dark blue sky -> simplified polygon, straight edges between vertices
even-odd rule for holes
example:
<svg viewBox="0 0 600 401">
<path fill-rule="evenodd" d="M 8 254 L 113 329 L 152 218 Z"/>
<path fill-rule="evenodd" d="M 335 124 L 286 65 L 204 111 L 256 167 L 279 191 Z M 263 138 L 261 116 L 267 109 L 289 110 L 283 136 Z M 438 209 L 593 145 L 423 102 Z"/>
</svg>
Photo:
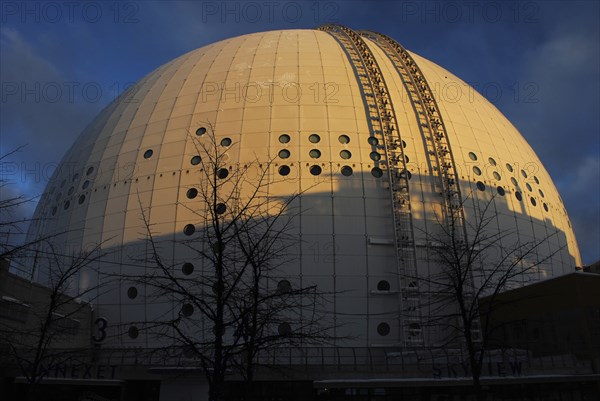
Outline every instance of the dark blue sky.
<svg viewBox="0 0 600 401">
<path fill-rule="evenodd" d="M 2 87 L 0 126 L 0 155 L 25 143 L 27 147 L 4 165 L 3 177 L 12 180 L 11 191 L 35 197 L 41 193 L 55 165 L 88 122 L 126 87 L 164 63 L 188 51 L 225 38 L 258 31 L 295 28 L 311 28 L 327 22 L 337 22 L 355 29 L 370 29 L 389 35 L 411 50 L 441 65 L 481 91 L 514 123 L 534 149 L 553 178 L 562 196 L 576 232 L 584 264 L 600 260 L 600 92 L 599 1 L 450 2 L 440 1 L 283 1 L 229 2 L 155 1 L 119 2 L 108 1 L 74 2 L 3 1 L 0 5 L 0 76 Z M 35 205 L 31 204 L 21 212 L 30 214 Z"/>
</svg>

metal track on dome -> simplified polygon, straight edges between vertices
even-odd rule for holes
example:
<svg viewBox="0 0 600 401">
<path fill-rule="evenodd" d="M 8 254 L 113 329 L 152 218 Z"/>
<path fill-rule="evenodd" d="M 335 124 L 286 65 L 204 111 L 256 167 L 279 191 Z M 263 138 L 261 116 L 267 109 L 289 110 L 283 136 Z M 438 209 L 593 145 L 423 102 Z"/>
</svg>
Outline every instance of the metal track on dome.
<svg viewBox="0 0 600 401">
<path fill-rule="evenodd" d="M 358 83 L 366 102 L 366 110 L 371 133 L 383 145 L 388 172 L 389 185 L 393 209 L 393 223 L 395 230 L 395 243 L 398 274 L 400 313 L 399 319 L 401 339 L 405 346 L 418 345 L 423 343 L 419 287 L 417 278 L 416 254 L 409 191 L 409 173 L 406 164 L 406 159 L 395 113 L 387 86 L 375 57 L 363 39 L 353 30 L 337 24 L 326 24 L 317 29 L 329 33 L 338 41 L 346 52 L 358 78 Z"/>
<path fill-rule="evenodd" d="M 440 193 L 445 203 L 444 213 L 447 227 L 455 232 L 458 241 L 466 241 L 467 236 L 465 219 L 459 183 L 459 177 L 442 114 L 424 75 L 413 58 L 406 49 L 393 39 L 383 34 L 370 31 L 359 31 L 360 35 L 374 41 L 386 54 L 399 74 L 414 107 L 418 122 L 425 135 L 426 140 L 427 152 L 432 170 L 437 171 L 439 179 L 436 183 L 436 191 Z M 477 323 L 473 329 L 473 333 L 479 338 L 479 327 Z"/>
</svg>

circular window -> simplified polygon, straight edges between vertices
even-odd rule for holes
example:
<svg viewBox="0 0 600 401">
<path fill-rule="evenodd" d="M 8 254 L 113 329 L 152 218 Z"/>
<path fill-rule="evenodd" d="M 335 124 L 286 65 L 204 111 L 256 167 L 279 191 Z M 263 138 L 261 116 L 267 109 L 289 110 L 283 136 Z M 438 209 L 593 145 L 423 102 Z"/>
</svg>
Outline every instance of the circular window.
<svg viewBox="0 0 600 401">
<path fill-rule="evenodd" d="M 476 161 L 477 159 L 477 155 L 473 152 L 469 152 L 468 155 L 471 160 Z"/>
<path fill-rule="evenodd" d="M 320 157 L 321 156 L 321 152 L 317 149 L 313 149 L 309 151 L 309 156 L 312 158 L 316 159 Z"/>
<path fill-rule="evenodd" d="M 70 205 L 70 201 L 66 201 L 64 204 L 64 209 L 66 210 L 68 209 Z"/>
<path fill-rule="evenodd" d="M 383 176 L 383 171 L 378 167 L 374 167 L 371 171 L 371 172 L 374 177 L 379 178 Z"/>
<path fill-rule="evenodd" d="M 377 331 L 379 335 L 383 336 L 387 336 L 390 332 L 390 328 L 389 324 L 385 323 L 380 323 L 377 327 Z"/>
<path fill-rule="evenodd" d="M 407 147 L 407 145 L 405 141 L 404 140 L 400 141 L 402 142 L 402 147 L 405 148 Z"/>
<path fill-rule="evenodd" d="M 85 201 L 85 197 L 86 199 L 85 195 L 81 195 L 78 200 L 78 202 L 79 204 L 83 204 Z"/>
<path fill-rule="evenodd" d="M 493 166 L 496 166 L 497 164 L 495 160 L 496 159 L 494 159 L 491 157 L 488 158 L 489 163 Z"/>
<path fill-rule="evenodd" d="M 320 175 L 322 171 L 321 167 L 317 165 L 312 165 L 309 170 L 311 174 L 315 176 Z"/>
<path fill-rule="evenodd" d="M 480 181 L 479 180 L 476 184 L 477 188 L 481 191 L 485 191 L 486 188 L 484 183 Z"/>
<path fill-rule="evenodd" d="M 88 188 L 90 184 L 90 182 L 91 181 L 88 180 L 84 181 L 84 182 L 82 186 L 82 190 L 83 188 L 84 190 Z"/>
<path fill-rule="evenodd" d="M 86 174 L 87 176 L 91 175 L 94 171 L 94 167 L 89 167 L 86 172 Z"/>
<path fill-rule="evenodd" d="M 133 287 L 129 287 L 127 291 L 127 295 L 129 299 L 134 299 L 137 297 L 138 293 L 138 291 L 136 287 L 132 286 Z"/>
<path fill-rule="evenodd" d="M 547 204 L 545 203 L 544 202 L 543 207 L 546 212 L 548 212 L 549 209 L 548 208 Z"/>
<path fill-rule="evenodd" d="M 184 275 L 188 275 L 192 274 L 194 270 L 194 265 L 191 263 L 187 262 L 182 265 L 182 271 Z"/>
<path fill-rule="evenodd" d="M 533 176 L 534 180 L 536 184 L 540 184 L 540 182 L 537 176 Z"/>
<path fill-rule="evenodd" d="M 521 170 L 521 173 L 524 178 L 527 178 L 528 176 L 526 172 L 524 171 L 526 170 Z"/>
<path fill-rule="evenodd" d="M 139 331 L 137 327 L 135 326 L 131 326 L 128 330 L 128 335 L 131 339 L 135 339 L 138 338 L 139 334 Z"/>
<path fill-rule="evenodd" d="M 199 136 L 203 136 L 206 132 L 207 131 L 205 127 L 201 127 L 196 130 L 196 135 Z"/>
<path fill-rule="evenodd" d="M 319 135 L 315 134 L 311 134 L 309 137 L 309 141 L 312 143 L 319 143 L 321 139 Z"/>
<path fill-rule="evenodd" d="M 493 177 L 497 180 L 500 180 L 501 178 L 500 174 L 498 172 L 494 171 L 493 173 Z"/>
<path fill-rule="evenodd" d="M 390 290 L 390 286 L 389 282 L 385 280 L 382 280 L 378 282 L 377 286 L 377 290 L 382 291 L 388 291 Z"/>
<path fill-rule="evenodd" d="M 350 151 L 346 150 L 342 150 L 340 153 L 340 157 L 343 159 L 348 159 L 352 156 Z"/>
<path fill-rule="evenodd" d="M 497 190 L 498 194 L 502 196 L 506 195 L 505 194 L 505 191 L 503 187 L 499 186 L 498 185 Z"/>
<path fill-rule="evenodd" d="M 368 143 L 373 146 L 377 146 L 379 143 L 378 139 L 375 137 L 369 137 L 368 139 Z"/>
<path fill-rule="evenodd" d="M 404 177 L 408 178 L 409 181 L 412 177 L 412 175 L 410 171 L 406 170 L 402 170 L 399 175 L 404 178 Z"/>
<path fill-rule="evenodd" d="M 190 163 L 193 165 L 197 165 L 200 164 L 201 160 L 202 160 L 200 156 L 198 155 L 191 157 Z"/>
<path fill-rule="evenodd" d="M 518 184 L 517 180 L 513 177 L 511 177 L 511 181 L 514 186 L 518 186 Z"/>
<path fill-rule="evenodd" d="M 477 175 L 481 175 L 481 173 L 482 173 L 480 168 L 476 166 L 473 167 L 473 172 Z"/>
<path fill-rule="evenodd" d="M 530 201 L 533 206 L 536 206 L 537 204 L 536 200 L 532 197 L 531 196 Z"/>
<path fill-rule="evenodd" d="M 185 235 L 190 236 L 194 234 L 195 230 L 195 226 L 192 224 L 188 224 L 184 227 L 183 231 Z"/>
<path fill-rule="evenodd" d="M 186 197 L 189 199 L 195 199 L 198 194 L 198 190 L 195 188 L 189 188 L 186 193 Z"/>
<path fill-rule="evenodd" d="M 181 309 L 181 314 L 186 317 L 188 317 L 192 315 L 194 311 L 194 309 L 192 305 L 190 304 L 184 304 Z"/>
<path fill-rule="evenodd" d="M 57 212 L 57 207 L 53 207 L 52 211 L 51 213 L 53 217 Z"/>
<path fill-rule="evenodd" d="M 513 167 L 508 163 L 506 163 L 506 167 L 509 172 L 513 172 Z"/>
<path fill-rule="evenodd" d="M 143 156 L 145 159 L 149 159 L 153 154 L 153 150 L 149 149 L 145 151 Z"/>
<path fill-rule="evenodd" d="M 515 197 L 518 199 L 516 200 L 522 201 L 522 195 L 518 190 L 516 193 L 515 191 Z"/>
<path fill-rule="evenodd" d="M 526 183 L 526 188 L 529 189 L 527 190 L 531 192 L 532 190 L 532 188 L 530 184 L 528 183 Z"/>
<path fill-rule="evenodd" d="M 381 155 L 377 152 L 371 152 L 370 154 L 370 158 L 375 161 L 379 161 L 381 159 Z"/>
<path fill-rule="evenodd" d="M 416 336 L 420 333 L 421 329 L 421 327 L 419 323 L 411 323 L 409 326 L 409 334 L 412 336 Z"/>
<path fill-rule="evenodd" d="M 281 294 L 282 293 L 288 293 L 292 291 L 291 283 L 287 280 L 282 280 L 278 282 L 277 287 L 277 292 Z"/>
<path fill-rule="evenodd" d="M 289 135 L 285 134 L 283 134 L 279 136 L 279 142 L 282 143 L 289 143 L 291 139 Z"/>
<path fill-rule="evenodd" d="M 544 192 L 540 189 L 539 188 L 539 193 L 541 197 L 545 197 Z"/>
<path fill-rule="evenodd" d="M 227 169 L 226 168 L 222 168 L 217 170 L 216 174 L 219 179 L 223 179 L 227 177 L 229 173 Z"/>
<path fill-rule="evenodd" d="M 278 325 L 278 333 L 283 336 L 291 334 L 292 330 L 291 331 L 291 327 L 287 322 L 283 322 Z"/>
<path fill-rule="evenodd" d="M 72 195 L 74 191 L 74 187 L 70 187 L 67 194 L 68 194 L 68 196 Z"/>
<path fill-rule="evenodd" d="M 227 147 L 231 145 L 232 141 L 230 138 L 226 137 L 227 138 L 223 138 L 220 143 L 222 147 Z"/>
<path fill-rule="evenodd" d="M 217 203 L 215 207 L 215 212 L 220 215 L 221 214 L 225 213 L 227 209 L 226 205 L 223 203 Z"/>
<path fill-rule="evenodd" d="M 290 172 L 290 167 L 286 165 L 281 165 L 278 170 L 279 174 L 283 176 L 287 176 Z"/>
<path fill-rule="evenodd" d="M 338 139 L 340 143 L 345 144 L 349 143 L 350 142 L 350 138 L 346 135 L 340 135 Z"/>
<path fill-rule="evenodd" d="M 347 176 L 351 176 L 353 173 L 353 169 L 349 166 L 343 166 L 341 169 L 341 171 L 342 175 Z"/>
<path fill-rule="evenodd" d="M 278 156 L 283 159 L 285 159 L 289 158 L 291 154 L 289 150 L 285 149 L 283 149 L 279 151 Z"/>
</svg>

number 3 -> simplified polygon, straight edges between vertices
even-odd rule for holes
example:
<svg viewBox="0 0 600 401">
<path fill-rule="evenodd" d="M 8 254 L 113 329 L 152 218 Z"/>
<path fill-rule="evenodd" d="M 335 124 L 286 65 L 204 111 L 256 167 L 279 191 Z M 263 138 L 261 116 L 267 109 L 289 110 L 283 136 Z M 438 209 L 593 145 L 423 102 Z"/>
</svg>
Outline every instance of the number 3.
<svg viewBox="0 0 600 401">
<path fill-rule="evenodd" d="M 106 337 L 106 333 L 107 321 L 106 319 L 101 317 L 102 318 L 98 318 L 94 321 L 94 325 L 96 325 L 100 333 L 100 337 L 99 338 L 94 335 L 92 337 L 95 342 L 102 342 Z"/>
</svg>

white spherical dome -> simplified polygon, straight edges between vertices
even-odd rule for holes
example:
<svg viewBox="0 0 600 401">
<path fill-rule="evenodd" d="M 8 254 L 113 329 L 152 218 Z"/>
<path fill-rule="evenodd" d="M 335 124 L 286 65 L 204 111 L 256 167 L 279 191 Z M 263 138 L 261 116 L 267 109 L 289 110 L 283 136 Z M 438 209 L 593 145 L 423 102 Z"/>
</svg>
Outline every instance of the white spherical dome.
<svg viewBox="0 0 600 401">
<path fill-rule="evenodd" d="M 128 271 L 146 251 L 141 210 L 145 210 L 155 236 L 166 243 L 181 235 L 186 225 L 199 223 L 193 209 L 199 207 L 186 195 L 203 177 L 193 159 L 198 154 L 196 130 L 203 127 L 223 141 L 231 168 L 256 161 L 273 161 L 268 188 L 269 196 L 283 198 L 299 192 L 300 211 L 290 232 L 298 237 L 298 257 L 282 268 L 289 279 L 314 284 L 335 294 L 330 307 L 340 326 L 339 335 L 352 334 L 358 345 L 397 343 L 402 336 L 397 325 L 399 298 L 381 296 L 380 290 L 400 291 L 397 276 L 396 229 L 394 225 L 392 201 L 394 195 L 389 185 L 385 138 L 378 137 L 371 117 L 376 101 L 365 89 L 369 84 L 356 67 L 350 46 L 328 32 L 316 30 L 281 30 L 234 37 L 194 50 L 156 69 L 100 113 L 65 155 L 39 203 L 29 235 L 36 236 L 65 231 L 65 242 L 73 249 L 86 249 L 93 243 L 119 250 L 105 269 Z M 493 105 L 454 75 L 430 61 L 409 52 L 428 84 L 445 126 L 447 149 L 453 162 L 467 223 L 481 206 L 491 202 L 497 230 L 511 230 L 518 241 L 541 240 L 557 229 L 559 233 L 536 251 L 536 258 L 552 257 L 536 273 L 535 280 L 571 271 L 581 261 L 572 228 L 560 197 L 547 171 L 520 133 Z M 422 114 L 411 88 L 384 47 L 371 36 L 362 39 L 374 57 L 382 82 L 386 85 L 405 164 L 410 173 L 408 197 L 417 274 L 425 274 L 429 268 L 427 231 L 435 230 L 437 213 L 445 202 L 437 183 L 440 176 Z M 128 283 L 122 283 L 96 300 L 99 313 L 114 325 L 138 320 L 140 315 L 152 316 L 159 307 L 145 302 L 142 288 L 135 300 L 127 297 Z M 175 266 L 192 257 L 173 245 L 163 256 Z M 282 165 L 289 167 L 289 175 L 280 175 Z M 388 321 L 389 332 L 377 329 Z M 313 166 L 319 166 L 321 172 L 314 176 Z M 135 345 L 144 339 L 126 339 Z"/>
</svg>

